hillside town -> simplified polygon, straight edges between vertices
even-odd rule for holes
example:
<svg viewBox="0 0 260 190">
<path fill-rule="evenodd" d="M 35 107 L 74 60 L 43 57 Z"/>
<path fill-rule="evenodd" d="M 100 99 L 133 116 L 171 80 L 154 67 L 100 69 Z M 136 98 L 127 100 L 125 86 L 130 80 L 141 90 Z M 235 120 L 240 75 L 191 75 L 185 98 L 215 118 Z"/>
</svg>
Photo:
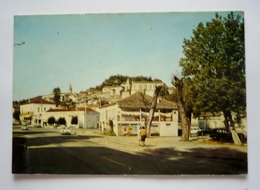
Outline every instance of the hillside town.
<svg viewBox="0 0 260 190">
<path fill-rule="evenodd" d="M 62 92 L 59 94 L 61 104 L 57 107 L 54 101 L 54 93 L 53 93 L 30 99 L 22 104 L 13 108 L 13 112 L 19 112 L 19 120 L 13 118 L 13 124 L 21 124 L 28 127 L 33 127 L 50 128 L 63 126 L 70 128 L 83 128 L 96 129 L 104 133 L 108 132 L 112 126 L 113 130 L 117 136 L 132 135 L 137 135 L 139 127 L 144 126 L 149 114 L 149 108 L 146 102 L 150 103 L 156 86 L 166 86 L 162 81 L 132 81 L 128 78 L 124 83 L 116 86 L 104 86 L 101 91 L 92 89 L 77 93 L 73 92 L 72 84 L 70 84 L 67 92 Z M 157 105 L 149 135 L 164 136 L 180 136 L 181 126 L 181 121 L 178 110 L 177 104 L 173 101 L 169 101 L 160 96 L 158 96 Z M 219 113 L 214 114 L 210 113 L 203 113 L 199 118 L 192 118 L 191 123 L 192 128 L 197 134 L 196 128 L 200 130 L 219 128 L 225 128 L 223 123 L 224 119 L 223 115 Z M 244 119 L 241 125 L 237 126 L 237 130 L 246 135 L 246 120 Z M 173 87 L 167 87 L 167 94 L 173 93 Z"/>
</svg>

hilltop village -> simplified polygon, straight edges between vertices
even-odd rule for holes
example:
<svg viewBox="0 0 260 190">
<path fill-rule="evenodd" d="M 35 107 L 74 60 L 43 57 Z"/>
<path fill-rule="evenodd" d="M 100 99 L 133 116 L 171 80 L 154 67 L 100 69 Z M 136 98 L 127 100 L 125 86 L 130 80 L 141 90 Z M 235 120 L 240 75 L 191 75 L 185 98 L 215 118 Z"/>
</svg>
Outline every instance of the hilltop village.
<svg viewBox="0 0 260 190">
<path fill-rule="evenodd" d="M 145 122 L 149 115 L 149 106 L 152 102 L 154 90 L 156 86 L 164 86 L 164 95 L 173 93 L 175 87 L 167 87 L 161 80 L 141 80 L 137 81 L 127 78 L 126 81 L 118 85 L 108 86 L 104 85 L 99 91 L 93 88 L 79 93 L 74 93 L 71 83 L 67 92 L 60 92 L 59 97 L 60 105 L 57 106 L 54 100 L 54 93 L 49 94 L 30 99 L 20 105 L 13 108 L 13 112 L 19 112 L 19 119 L 14 119 L 14 123 L 20 123 L 29 126 L 47 128 L 51 127 L 66 126 L 76 128 L 95 128 L 102 132 L 109 131 L 112 126 L 114 133 L 119 136 L 124 135 L 136 135 L 139 127 L 145 126 Z M 178 131 L 181 127 L 181 121 L 179 116 L 177 104 L 164 98 L 166 96 L 159 96 L 150 132 L 151 135 L 168 136 L 178 136 Z M 199 126 L 201 129 L 210 127 L 215 128 L 224 127 L 223 120 L 223 116 L 220 114 L 213 115 L 208 113 L 196 119 L 192 119 L 192 126 Z"/>
<path fill-rule="evenodd" d="M 125 82 L 119 85 L 109 86 L 104 86 L 101 91 L 91 89 L 78 93 L 74 93 L 73 90 L 72 85 L 69 85 L 68 92 L 60 92 L 59 95 L 61 104 L 57 107 L 54 101 L 54 93 L 31 99 L 20 105 L 19 108 L 19 119 L 22 123 L 29 126 L 42 127 L 49 127 L 59 125 L 64 125 L 77 128 L 97 128 L 102 132 L 109 130 L 109 123 L 113 122 L 114 132 L 118 135 L 137 133 L 137 128 L 144 125 L 145 120 L 149 113 L 148 105 L 145 105 L 147 100 L 151 102 L 155 87 L 166 85 L 161 81 L 132 81 L 128 78 Z M 158 101 L 157 108 L 154 119 L 154 125 L 152 133 L 166 135 L 177 136 L 178 124 L 178 110 L 176 104 L 160 97 Z M 172 93 L 170 91 L 166 93 Z"/>
</svg>

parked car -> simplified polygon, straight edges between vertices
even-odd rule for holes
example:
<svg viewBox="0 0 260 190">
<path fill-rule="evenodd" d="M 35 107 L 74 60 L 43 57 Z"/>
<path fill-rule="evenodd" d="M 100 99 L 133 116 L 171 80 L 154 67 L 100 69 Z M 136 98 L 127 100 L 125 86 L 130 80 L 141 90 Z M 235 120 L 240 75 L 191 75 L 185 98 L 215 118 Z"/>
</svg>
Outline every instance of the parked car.
<svg viewBox="0 0 260 190">
<path fill-rule="evenodd" d="M 207 135 L 207 136 L 211 134 L 212 130 L 211 128 L 205 128 L 207 129 L 202 129 L 202 130 L 197 132 L 198 134 L 198 136 L 203 136 Z"/>
<path fill-rule="evenodd" d="M 28 120 L 25 120 L 21 121 L 21 122 L 23 126 L 26 126 L 30 124 L 30 121 Z"/>
<path fill-rule="evenodd" d="M 223 128 L 214 128 L 216 129 L 212 129 L 210 136 L 213 140 L 217 140 L 227 142 L 233 142 L 233 140 L 232 135 L 230 130 Z"/>
<path fill-rule="evenodd" d="M 71 131 L 70 127 L 64 127 L 60 130 L 60 134 L 63 135 L 71 135 Z"/>
<path fill-rule="evenodd" d="M 193 125 L 190 129 L 190 136 L 194 136 L 198 135 L 198 131 L 199 132 L 202 130 L 198 127 L 193 127 Z"/>
<path fill-rule="evenodd" d="M 23 130 L 28 130 L 28 129 L 27 125 L 24 125 L 20 128 Z"/>
</svg>

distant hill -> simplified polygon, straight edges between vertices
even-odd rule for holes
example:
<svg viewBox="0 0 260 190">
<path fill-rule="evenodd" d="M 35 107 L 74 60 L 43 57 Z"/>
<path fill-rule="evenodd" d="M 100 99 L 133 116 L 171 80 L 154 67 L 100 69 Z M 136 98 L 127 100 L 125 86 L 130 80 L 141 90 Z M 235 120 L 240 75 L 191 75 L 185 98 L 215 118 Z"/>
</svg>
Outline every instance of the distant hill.
<svg viewBox="0 0 260 190">
<path fill-rule="evenodd" d="M 110 76 L 107 80 L 106 78 L 105 80 L 102 84 L 95 87 L 96 90 L 103 90 L 101 89 L 105 86 L 117 86 L 122 84 L 123 82 L 124 84 L 129 77 L 130 81 L 162 81 L 159 79 L 154 79 L 154 80 L 150 77 L 141 76 L 137 76 L 133 77 L 121 75 L 117 74 L 119 75 L 114 75 Z"/>
</svg>

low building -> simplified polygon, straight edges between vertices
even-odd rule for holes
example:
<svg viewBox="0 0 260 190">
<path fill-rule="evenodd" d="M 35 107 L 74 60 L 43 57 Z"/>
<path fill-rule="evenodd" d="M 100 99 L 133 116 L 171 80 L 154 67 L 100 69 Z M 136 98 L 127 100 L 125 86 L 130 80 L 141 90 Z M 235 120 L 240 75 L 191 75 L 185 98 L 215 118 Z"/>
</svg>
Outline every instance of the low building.
<svg viewBox="0 0 260 190">
<path fill-rule="evenodd" d="M 153 96 L 154 91 L 156 86 L 163 86 L 164 84 L 163 82 L 159 81 L 131 81 L 130 82 L 129 77 L 126 82 L 122 84 L 122 86 L 124 89 L 122 92 L 122 97 L 124 98 L 137 92 L 146 92 L 144 93 L 150 96 Z"/>
<path fill-rule="evenodd" d="M 112 122 L 114 132 L 119 136 L 128 134 L 132 135 L 136 135 L 140 126 L 145 126 L 145 122 L 149 115 L 149 104 L 151 104 L 153 98 L 140 92 L 137 92 L 132 95 L 111 104 L 108 104 L 100 107 L 100 119 L 101 127 L 102 131 L 106 131 L 110 130 L 110 125 Z M 170 136 L 178 136 L 178 109 L 175 103 L 158 98 L 158 101 L 154 115 L 151 128 L 151 135 Z"/>
<path fill-rule="evenodd" d="M 99 113 L 90 108 L 74 108 L 70 109 L 62 108 L 57 108 L 53 109 L 53 108 L 49 110 L 42 115 L 43 127 L 48 126 L 48 120 L 50 117 L 54 117 L 56 122 L 57 120 L 58 122 L 59 118 L 64 118 L 66 122 L 66 126 L 73 126 L 76 128 L 99 128 Z M 76 118 L 77 122 L 74 124 L 72 124 L 72 121 L 73 117 Z"/>
</svg>

